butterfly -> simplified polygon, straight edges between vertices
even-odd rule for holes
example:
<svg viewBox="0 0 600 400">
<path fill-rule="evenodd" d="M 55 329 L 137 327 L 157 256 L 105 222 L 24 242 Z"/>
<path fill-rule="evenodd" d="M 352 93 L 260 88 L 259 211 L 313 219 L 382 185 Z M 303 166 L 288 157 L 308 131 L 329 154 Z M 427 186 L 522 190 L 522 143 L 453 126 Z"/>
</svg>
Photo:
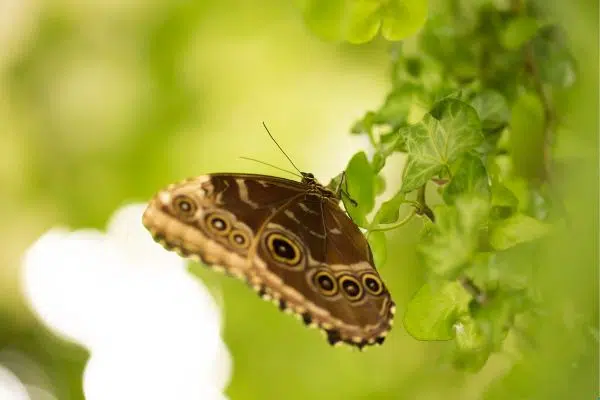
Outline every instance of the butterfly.
<svg viewBox="0 0 600 400">
<path fill-rule="evenodd" d="M 274 301 L 281 310 L 294 313 L 307 325 L 320 328 L 324 331 L 330 344 L 346 343 L 362 349 L 365 345 L 382 344 L 393 323 L 395 306 L 390 294 L 375 267 L 372 252 L 363 233 L 340 206 L 341 194 L 320 184 L 312 174 L 300 172 L 301 181 L 265 175 L 221 173 L 200 176 L 170 185 L 153 197 L 143 215 L 143 223 L 157 242 L 183 256 L 203 263 L 247 282 L 264 299 Z"/>
</svg>

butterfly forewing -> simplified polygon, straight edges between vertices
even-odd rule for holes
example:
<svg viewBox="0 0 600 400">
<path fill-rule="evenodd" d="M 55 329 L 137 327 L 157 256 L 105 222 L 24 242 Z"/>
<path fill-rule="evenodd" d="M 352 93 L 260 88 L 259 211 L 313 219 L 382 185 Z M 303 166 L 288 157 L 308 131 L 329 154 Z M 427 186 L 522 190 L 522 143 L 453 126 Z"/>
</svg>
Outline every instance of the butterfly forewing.
<svg viewBox="0 0 600 400">
<path fill-rule="evenodd" d="M 338 199 L 330 192 L 314 182 L 297 182 L 269 176 L 236 174 L 214 174 L 196 178 L 172 185 L 157 194 L 150 203 L 144 215 L 143 222 L 157 240 L 167 248 L 178 251 L 181 255 L 202 260 L 205 264 L 218 265 L 231 274 L 246 280 L 265 297 L 275 299 L 282 309 L 289 309 L 301 315 L 304 321 L 326 329 L 330 343 L 341 341 L 362 347 L 367 344 L 380 343 L 390 328 L 393 315 L 393 303 L 375 268 L 369 246 L 363 234 L 340 207 Z"/>
</svg>

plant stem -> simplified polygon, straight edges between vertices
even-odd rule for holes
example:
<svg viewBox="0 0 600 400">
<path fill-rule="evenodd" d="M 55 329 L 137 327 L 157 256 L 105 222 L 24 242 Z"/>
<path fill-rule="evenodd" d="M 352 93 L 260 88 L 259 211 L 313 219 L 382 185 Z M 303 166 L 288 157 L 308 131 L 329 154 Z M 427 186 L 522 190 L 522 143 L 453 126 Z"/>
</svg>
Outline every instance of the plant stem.
<svg viewBox="0 0 600 400">
<path fill-rule="evenodd" d="M 368 137 L 370 142 L 373 147 L 373 148 L 378 149 L 379 147 L 379 146 L 375 137 L 373 133 L 373 128 L 371 125 L 367 131 Z"/>
<path fill-rule="evenodd" d="M 416 215 L 424 215 L 428 217 L 432 222 L 435 222 L 435 217 L 433 212 L 426 203 L 425 194 L 426 184 L 425 184 L 419 188 L 417 194 L 417 199 L 418 207 L 416 211 Z"/>
<path fill-rule="evenodd" d="M 376 231 L 385 231 L 394 229 L 404 225 L 416 214 L 417 210 L 413 208 L 406 217 L 399 221 L 393 223 L 387 224 L 378 224 L 378 225 L 374 227 L 369 229 L 369 232 Z"/>
<path fill-rule="evenodd" d="M 488 302 L 488 297 L 486 293 L 475 284 L 470 278 L 465 275 L 463 275 L 458 278 L 459 282 L 468 293 L 470 293 L 478 304 L 483 305 Z"/>
<path fill-rule="evenodd" d="M 539 74 L 539 68 L 534 59 L 533 48 L 531 44 L 528 44 L 525 49 L 526 63 L 527 72 L 529 73 L 532 79 L 535 90 L 542 103 L 544 111 L 544 137 L 543 146 L 544 174 L 541 180 L 551 183 L 551 169 L 552 163 L 551 156 L 554 139 L 555 117 L 554 109 L 550 99 L 543 86 L 542 80 Z"/>
</svg>

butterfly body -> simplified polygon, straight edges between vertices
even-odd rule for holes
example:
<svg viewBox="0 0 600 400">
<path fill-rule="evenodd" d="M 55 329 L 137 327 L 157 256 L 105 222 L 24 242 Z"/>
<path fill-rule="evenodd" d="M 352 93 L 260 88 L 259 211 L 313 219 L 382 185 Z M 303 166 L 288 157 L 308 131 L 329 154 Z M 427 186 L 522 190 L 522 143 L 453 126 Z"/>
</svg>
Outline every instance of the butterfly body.
<svg viewBox="0 0 600 400">
<path fill-rule="evenodd" d="M 340 199 L 337 193 L 319 184 L 311 174 L 303 173 L 301 182 L 269 176 L 246 174 L 214 174 L 202 176 L 171 185 L 157 194 L 150 202 L 143 218 L 143 223 L 157 241 L 182 255 L 222 269 L 227 273 L 244 280 L 264 298 L 273 300 L 282 310 L 294 312 L 308 325 L 316 326 L 326 331 L 330 344 L 342 342 L 361 347 L 382 342 L 393 324 L 394 304 L 374 265 L 373 257 L 366 238 L 339 205 Z"/>
</svg>

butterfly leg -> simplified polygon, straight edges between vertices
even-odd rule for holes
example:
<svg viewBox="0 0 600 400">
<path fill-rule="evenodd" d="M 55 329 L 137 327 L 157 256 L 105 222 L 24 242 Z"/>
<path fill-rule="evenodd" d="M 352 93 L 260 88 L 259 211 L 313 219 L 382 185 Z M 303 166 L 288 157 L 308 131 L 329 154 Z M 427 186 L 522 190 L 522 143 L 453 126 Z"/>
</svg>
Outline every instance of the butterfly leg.
<svg viewBox="0 0 600 400">
<path fill-rule="evenodd" d="M 339 199 L 343 197 L 341 196 L 345 196 L 345 198 L 349 200 L 351 204 L 355 207 L 359 204 L 352 198 L 348 192 L 348 186 L 346 176 L 346 172 L 344 171 L 343 170 L 342 175 L 340 181 L 337 188 L 336 189 L 336 193 Z M 344 185 L 344 187 L 342 190 L 342 185 Z"/>
</svg>

